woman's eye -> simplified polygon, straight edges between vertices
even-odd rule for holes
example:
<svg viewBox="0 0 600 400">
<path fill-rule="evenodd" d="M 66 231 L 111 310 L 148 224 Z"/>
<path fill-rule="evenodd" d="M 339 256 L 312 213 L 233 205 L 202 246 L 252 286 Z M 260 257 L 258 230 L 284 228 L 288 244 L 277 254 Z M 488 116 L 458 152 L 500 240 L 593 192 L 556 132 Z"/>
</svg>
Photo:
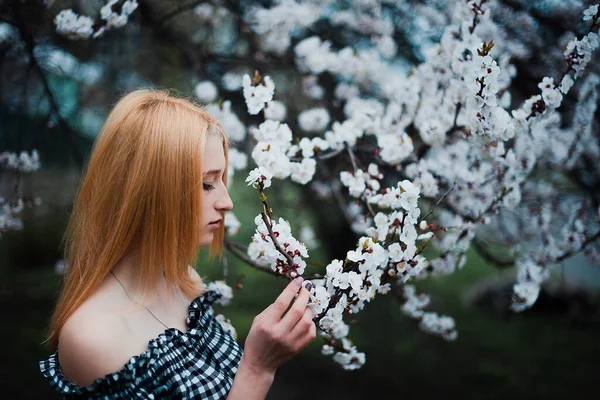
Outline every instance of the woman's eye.
<svg viewBox="0 0 600 400">
<path fill-rule="evenodd" d="M 204 190 L 209 191 L 215 189 L 214 185 L 206 183 L 203 183 L 203 186 Z"/>
</svg>

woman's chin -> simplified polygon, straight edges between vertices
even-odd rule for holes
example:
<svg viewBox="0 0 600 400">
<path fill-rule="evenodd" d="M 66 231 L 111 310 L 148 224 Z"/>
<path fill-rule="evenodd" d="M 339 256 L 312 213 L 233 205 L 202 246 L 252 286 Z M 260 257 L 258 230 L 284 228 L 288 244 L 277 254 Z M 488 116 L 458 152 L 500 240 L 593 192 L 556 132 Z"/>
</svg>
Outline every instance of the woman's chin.
<svg viewBox="0 0 600 400">
<path fill-rule="evenodd" d="M 204 247 L 208 246 L 212 243 L 214 234 L 212 233 L 214 232 L 205 232 L 200 240 L 199 247 Z"/>
</svg>

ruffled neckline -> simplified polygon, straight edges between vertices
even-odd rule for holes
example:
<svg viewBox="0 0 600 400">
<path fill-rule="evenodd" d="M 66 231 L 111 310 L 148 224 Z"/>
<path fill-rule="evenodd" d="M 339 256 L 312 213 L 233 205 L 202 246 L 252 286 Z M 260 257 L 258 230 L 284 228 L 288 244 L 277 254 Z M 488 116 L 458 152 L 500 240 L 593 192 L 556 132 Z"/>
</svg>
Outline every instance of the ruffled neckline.
<svg viewBox="0 0 600 400">
<path fill-rule="evenodd" d="M 138 355 L 132 356 L 119 371 L 107 374 L 102 378 L 98 378 L 91 384 L 83 387 L 72 383 L 62 372 L 58 358 L 58 349 L 46 360 L 40 362 L 43 375 L 50 380 L 51 384 L 64 393 L 72 393 L 81 392 L 86 393 L 99 391 L 102 386 L 110 385 L 117 381 L 121 385 L 132 384 L 141 379 L 146 375 L 151 373 L 160 363 L 161 356 L 172 348 L 182 345 L 196 351 L 204 346 L 206 339 L 204 335 L 206 328 L 203 319 L 207 319 L 207 310 L 212 314 L 211 304 L 223 296 L 219 292 L 211 290 L 195 298 L 188 307 L 188 330 L 184 332 L 177 328 L 167 328 L 156 337 L 148 341 L 147 349 Z"/>
</svg>

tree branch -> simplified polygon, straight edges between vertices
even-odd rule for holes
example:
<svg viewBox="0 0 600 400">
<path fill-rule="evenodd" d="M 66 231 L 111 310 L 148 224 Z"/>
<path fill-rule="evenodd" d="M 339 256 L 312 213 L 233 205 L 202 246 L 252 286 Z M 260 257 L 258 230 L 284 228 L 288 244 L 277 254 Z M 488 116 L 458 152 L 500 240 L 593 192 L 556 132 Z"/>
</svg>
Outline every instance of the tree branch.
<svg viewBox="0 0 600 400">
<path fill-rule="evenodd" d="M 443 200 L 454 188 L 455 187 L 455 183 L 453 183 L 451 187 L 446 191 L 436 203 L 424 216 L 419 219 L 417 225 L 422 221 L 425 220 L 428 216 L 432 214 L 435 209 Z"/>
<path fill-rule="evenodd" d="M 71 148 L 75 159 L 79 166 L 83 166 L 83 157 L 81 157 L 77 149 L 76 142 L 76 133 L 68 124 L 61 114 L 59 105 L 53 94 L 43 70 L 34 55 L 35 41 L 32 35 L 25 31 L 20 20 L 13 24 L 19 31 L 21 37 L 25 45 L 29 60 L 29 68 L 33 68 L 39 76 L 45 94 L 49 101 L 52 111 L 57 118 L 60 125 L 63 126 L 69 135 Z"/>
<path fill-rule="evenodd" d="M 225 247 L 237 257 L 245 263 L 253 268 L 266 273 L 273 275 L 277 277 L 283 277 L 271 269 L 258 264 L 248 257 L 245 251 L 246 249 L 242 246 L 238 244 L 227 238 L 225 238 L 224 241 Z"/>
<path fill-rule="evenodd" d="M 515 260 L 501 260 L 496 257 L 493 253 L 489 251 L 487 247 L 482 243 L 478 239 L 474 238 L 471 243 L 479 255 L 487 261 L 493 264 L 497 267 L 502 269 L 507 268 L 513 267 L 515 264 Z"/>
<path fill-rule="evenodd" d="M 557 258 L 556 258 L 554 262 L 559 263 L 570 257 L 575 254 L 585 249 L 587 246 L 595 241 L 600 238 L 600 230 L 593 235 L 589 237 L 582 243 L 581 247 L 577 249 L 573 249 L 564 253 L 564 254 Z"/>
<path fill-rule="evenodd" d="M 160 24 L 164 24 L 165 22 L 181 13 L 190 9 L 192 9 L 203 3 L 207 3 L 207 0 L 197 0 L 187 4 L 185 4 L 178 8 L 170 12 L 163 16 L 164 17 L 159 18 Z"/>
</svg>

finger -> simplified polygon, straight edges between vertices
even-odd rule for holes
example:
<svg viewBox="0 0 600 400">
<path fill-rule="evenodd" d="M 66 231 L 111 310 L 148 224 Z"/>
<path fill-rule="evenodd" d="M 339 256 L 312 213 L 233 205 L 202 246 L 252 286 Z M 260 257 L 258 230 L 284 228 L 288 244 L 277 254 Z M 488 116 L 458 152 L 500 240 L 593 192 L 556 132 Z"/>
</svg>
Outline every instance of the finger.
<svg viewBox="0 0 600 400">
<path fill-rule="evenodd" d="M 301 318 L 300 318 L 292 329 L 290 335 L 295 340 L 299 340 L 305 337 L 312 327 L 315 327 L 315 323 L 313 321 L 314 316 L 312 311 L 310 307 L 306 307 Z"/>
<path fill-rule="evenodd" d="M 315 324 L 313 320 L 313 323 L 309 331 L 309 341 L 311 341 L 315 339 L 317 335 L 317 331 L 316 322 Z"/>
<path fill-rule="evenodd" d="M 303 317 L 306 310 L 311 311 L 307 306 L 309 298 L 309 292 L 304 286 L 300 291 L 296 299 L 293 304 L 282 319 L 280 324 L 284 332 L 290 332 L 294 327 Z"/>
<path fill-rule="evenodd" d="M 277 298 L 273 304 L 269 308 L 269 313 L 270 318 L 274 320 L 279 321 L 281 317 L 293 299 L 300 289 L 302 285 L 303 279 L 302 277 L 297 277 L 289 283 L 283 291 Z"/>
<path fill-rule="evenodd" d="M 316 332 L 316 324 L 313 322 L 311 325 L 311 327 L 305 335 L 299 339 L 299 343 L 301 346 L 301 348 L 303 348 L 310 344 L 316 337 L 317 333 Z"/>
</svg>

